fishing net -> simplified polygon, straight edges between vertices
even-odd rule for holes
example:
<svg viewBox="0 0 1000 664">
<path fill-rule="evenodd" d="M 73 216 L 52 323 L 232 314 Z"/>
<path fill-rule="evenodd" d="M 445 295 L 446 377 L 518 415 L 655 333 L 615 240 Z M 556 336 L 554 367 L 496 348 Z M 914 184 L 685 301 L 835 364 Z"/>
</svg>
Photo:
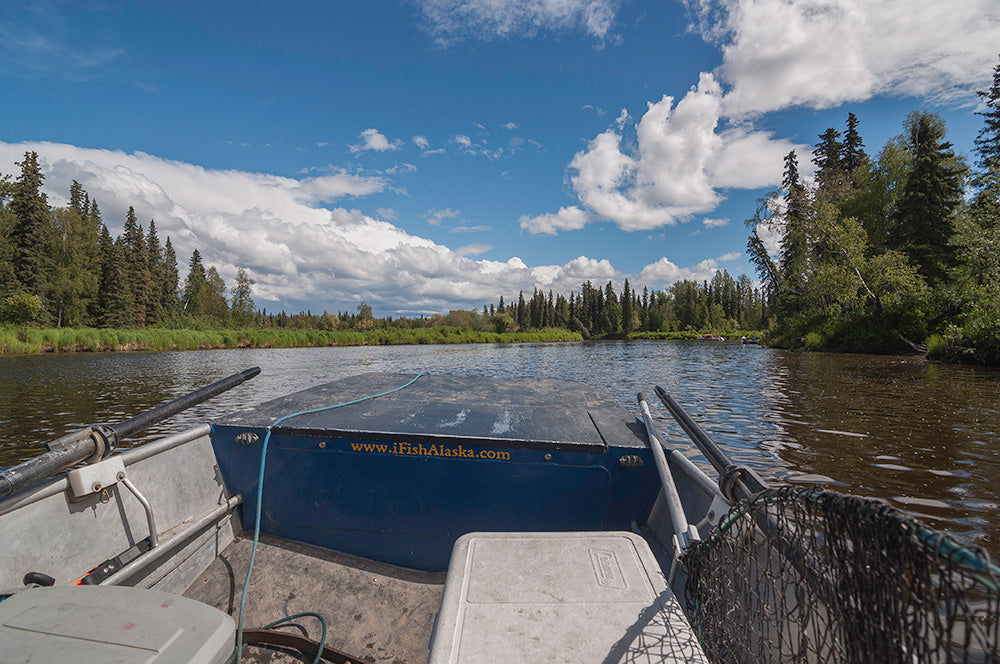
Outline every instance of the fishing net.
<svg viewBox="0 0 1000 664">
<path fill-rule="evenodd" d="M 998 662 L 1000 571 L 983 551 L 963 547 L 949 536 L 934 531 L 879 501 L 814 488 L 772 488 L 736 505 L 704 541 L 694 543 L 682 559 L 686 573 L 686 604 L 692 623 L 708 657 L 712 662 L 899 662 L 903 663 Z"/>
</svg>

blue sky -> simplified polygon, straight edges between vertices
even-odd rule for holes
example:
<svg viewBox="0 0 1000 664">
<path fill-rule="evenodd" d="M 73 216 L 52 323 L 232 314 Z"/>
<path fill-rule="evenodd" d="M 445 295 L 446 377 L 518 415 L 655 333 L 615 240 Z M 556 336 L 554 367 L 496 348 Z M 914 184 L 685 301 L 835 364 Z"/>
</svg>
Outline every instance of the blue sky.
<svg viewBox="0 0 1000 664">
<path fill-rule="evenodd" d="M 906 113 L 919 108 L 941 113 L 958 152 L 969 155 L 979 127 L 975 90 L 987 87 L 1000 50 L 1000 6 L 993 0 L 794 0 L 699 0 L 652 2 L 618 0 L 371 0 L 364 2 L 195 2 L 147 3 L 49 1 L 6 4 L 0 11 L 0 173 L 13 174 L 26 149 L 40 154 L 51 204 L 64 205 L 70 182 L 78 179 L 98 202 L 111 233 L 119 233 L 129 204 L 176 246 L 182 273 L 194 248 L 230 282 L 239 266 L 252 273 L 258 307 L 291 311 L 353 310 L 364 300 L 380 315 L 413 315 L 476 307 L 537 288 L 567 293 L 586 280 L 662 288 L 681 278 L 709 279 L 717 268 L 753 276 L 745 254 L 744 219 L 753 213 L 756 199 L 779 184 L 783 155 L 794 148 L 805 171 L 818 134 L 855 113 L 870 154 L 901 130 Z"/>
</svg>

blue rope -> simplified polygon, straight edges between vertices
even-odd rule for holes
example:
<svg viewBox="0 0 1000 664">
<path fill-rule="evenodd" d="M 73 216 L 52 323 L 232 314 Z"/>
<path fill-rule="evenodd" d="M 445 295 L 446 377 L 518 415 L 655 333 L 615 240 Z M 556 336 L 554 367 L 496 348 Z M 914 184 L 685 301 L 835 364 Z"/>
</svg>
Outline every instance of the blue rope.
<svg viewBox="0 0 1000 664">
<path fill-rule="evenodd" d="M 296 417 L 325 411 L 356 404 L 391 394 L 407 388 L 423 375 L 430 375 L 428 371 L 422 371 L 405 384 L 384 392 L 329 406 L 302 411 L 281 417 L 275 420 L 267 429 L 262 448 L 258 484 L 254 536 L 249 565 L 241 596 L 237 636 L 237 643 L 238 661 L 242 661 L 243 645 L 243 617 L 245 604 L 259 540 L 262 502 L 266 456 L 269 441 L 273 427 L 283 422 Z M 320 645 L 320 652 L 325 644 L 325 629 L 324 638 Z"/>
</svg>

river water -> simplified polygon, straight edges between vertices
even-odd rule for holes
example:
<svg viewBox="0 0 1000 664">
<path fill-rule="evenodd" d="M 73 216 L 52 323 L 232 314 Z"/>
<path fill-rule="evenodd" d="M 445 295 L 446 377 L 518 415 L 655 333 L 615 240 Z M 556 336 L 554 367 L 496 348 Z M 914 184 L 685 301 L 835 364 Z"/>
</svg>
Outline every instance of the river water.
<svg viewBox="0 0 1000 664">
<path fill-rule="evenodd" d="M 984 546 L 996 560 L 1000 556 L 1000 369 L 932 364 L 916 358 L 793 352 L 721 342 L 638 341 L 541 344 L 407 346 L 236 350 L 113 354 L 80 354 L 0 357 L 0 465 L 10 465 L 44 450 L 44 442 L 91 423 L 119 421 L 245 368 L 261 366 L 261 376 L 149 430 L 137 443 L 218 415 L 323 382 L 371 371 L 548 378 L 583 381 L 636 413 L 635 393 L 646 392 L 663 440 L 684 448 L 697 463 L 705 462 L 653 396 L 653 385 L 662 385 L 738 461 L 749 464 L 768 481 L 824 485 L 843 491 L 884 498 L 936 528 L 949 530 L 963 542 Z"/>
</svg>

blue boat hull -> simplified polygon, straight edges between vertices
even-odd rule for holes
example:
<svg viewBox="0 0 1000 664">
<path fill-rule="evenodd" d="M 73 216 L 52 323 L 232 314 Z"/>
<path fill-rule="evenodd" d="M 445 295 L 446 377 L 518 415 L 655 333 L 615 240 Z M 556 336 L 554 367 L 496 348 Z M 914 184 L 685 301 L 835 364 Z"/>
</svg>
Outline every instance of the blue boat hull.
<svg viewBox="0 0 1000 664">
<path fill-rule="evenodd" d="M 430 571 L 445 571 L 456 538 L 473 531 L 568 531 L 625 530 L 648 516 L 659 487 L 651 454 L 636 432 L 635 419 L 621 408 L 591 404 L 575 415 L 587 419 L 574 439 L 587 437 L 587 430 L 597 428 L 598 435 L 588 440 L 545 440 L 535 428 L 557 426 L 558 422 L 539 422 L 538 413 L 510 436 L 471 435 L 496 421 L 497 416 L 462 401 L 462 428 L 441 417 L 442 401 L 433 390 L 421 404 L 418 391 L 412 388 L 403 404 L 379 404 L 382 409 L 399 407 L 412 424 L 397 432 L 358 428 L 361 406 L 354 415 L 338 413 L 339 420 L 274 427 L 269 441 L 264 478 L 261 532 L 332 549 L 391 564 Z M 280 408 L 213 424 L 212 441 L 228 489 L 244 496 L 243 523 L 248 530 L 254 526 L 262 443 L 267 429 L 255 421 L 272 417 Z M 344 395 L 327 389 L 321 400 L 334 403 Z M 482 408 L 497 410 L 495 390 Z M 372 386 L 372 390 L 399 378 L 392 376 Z M 618 439 L 606 432 L 620 428 Z M 425 426 L 411 425 L 422 417 Z M 383 412 L 380 421 L 394 419 Z"/>
</svg>

